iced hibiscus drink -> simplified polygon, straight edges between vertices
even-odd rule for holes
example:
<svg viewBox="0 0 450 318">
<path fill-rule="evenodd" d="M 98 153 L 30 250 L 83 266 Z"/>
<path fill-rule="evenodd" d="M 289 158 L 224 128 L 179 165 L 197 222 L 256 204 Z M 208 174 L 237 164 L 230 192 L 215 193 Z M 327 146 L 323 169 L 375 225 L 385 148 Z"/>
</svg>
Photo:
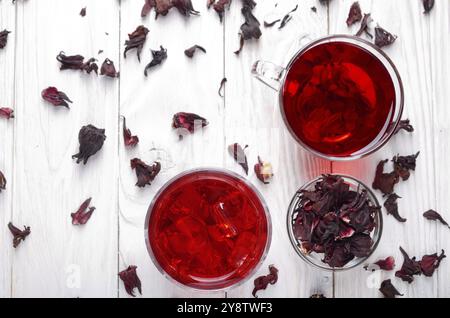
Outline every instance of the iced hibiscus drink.
<svg viewBox="0 0 450 318">
<path fill-rule="evenodd" d="M 223 171 L 207 170 L 186 173 L 168 184 L 157 196 L 149 210 L 148 231 L 149 244 L 155 261 L 162 270 L 178 282 L 191 287 L 202 289 L 219 289 L 231 286 L 244 279 L 256 268 L 264 254 L 269 240 L 269 225 L 266 209 L 256 191 L 239 177 Z"/>
</svg>

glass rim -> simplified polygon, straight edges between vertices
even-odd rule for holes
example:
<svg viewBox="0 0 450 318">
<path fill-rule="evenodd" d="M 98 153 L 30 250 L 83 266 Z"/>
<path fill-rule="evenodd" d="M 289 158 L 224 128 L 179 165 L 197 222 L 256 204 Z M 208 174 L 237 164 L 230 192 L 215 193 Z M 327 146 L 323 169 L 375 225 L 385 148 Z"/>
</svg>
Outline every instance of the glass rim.
<svg viewBox="0 0 450 318">
<path fill-rule="evenodd" d="M 402 80 L 399 72 L 396 66 L 390 57 L 381 49 L 373 43 L 359 37 L 351 35 L 339 34 L 334 35 L 330 35 L 318 38 L 312 41 L 298 50 L 290 60 L 286 67 L 280 83 L 279 98 L 279 106 L 282 114 L 283 120 L 291 135 L 304 149 L 321 158 L 331 161 L 338 161 L 343 162 L 357 160 L 369 156 L 380 149 L 391 139 L 400 123 L 403 114 L 404 106 L 404 89 Z M 394 112 L 397 113 L 393 121 L 394 125 L 389 125 L 387 130 L 392 129 L 383 138 L 372 147 L 363 152 L 356 155 L 341 157 L 329 155 L 322 153 L 309 146 L 297 136 L 291 127 L 288 121 L 284 110 L 283 93 L 287 76 L 292 66 L 298 57 L 313 47 L 328 40 L 333 41 L 341 40 L 358 45 L 362 49 L 367 49 L 360 44 L 368 46 L 373 51 L 367 50 L 372 54 L 375 52 L 381 55 L 386 60 L 384 61 L 377 56 L 373 56 L 379 60 L 387 70 L 392 80 L 396 94 L 396 99 Z M 386 67 L 390 66 L 394 74 Z"/>
<path fill-rule="evenodd" d="M 228 291 L 240 286 L 249 280 L 260 268 L 267 257 L 271 245 L 272 237 L 272 222 L 268 205 L 267 204 L 259 190 L 249 181 L 245 178 L 237 173 L 227 169 L 212 167 L 208 167 L 204 168 L 195 168 L 184 171 L 176 175 L 167 181 L 157 192 L 151 202 L 147 211 L 144 226 L 144 235 L 146 247 L 149 255 L 153 263 L 160 273 L 170 281 L 179 287 L 201 292 L 215 292 Z M 160 197 L 169 186 L 181 178 L 187 175 L 198 173 L 199 172 L 214 172 L 219 173 L 236 178 L 250 188 L 255 194 L 263 208 L 266 219 L 267 233 L 267 239 L 261 256 L 257 264 L 248 272 L 246 276 L 232 285 L 221 288 L 202 288 L 186 285 L 180 282 L 174 278 L 163 269 L 156 258 L 153 252 L 148 234 L 150 218 L 155 204 Z"/>
<path fill-rule="evenodd" d="M 290 203 L 288 208 L 287 219 L 287 229 L 290 242 L 295 251 L 303 261 L 312 266 L 319 269 L 331 272 L 344 272 L 356 268 L 368 260 L 376 250 L 381 240 L 383 229 L 383 217 L 381 209 L 375 216 L 376 222 L 376 226 L 370 236 L 375 240 L 368 255 L 360 258 L 354 259 L 354 264 L 346 267 L 336 267 L 334 268 L 325 263 L 313 262 L 310 256 L 302 252 L 298 246 L 298 241 L 295 236 L 293 230 L 293 225 L 292 223 L 295 206 L 297 203 L 298 195 L 301 191 L 306 189 L 315 184 L 325 176 L 321 175 L 306 183 L 297 190 Z M 367 191 L 369 197 L 373 202 L 375 206 L 381 207 L 377 198 L 373 191 L 366 185 L 363 182 L 352 176 L 343 174 L 328 174 L 326 175 L 337 176 L 344 178 L 344 180 L 348 180 L 352 181 L 363 189 Z"/>
</svg>

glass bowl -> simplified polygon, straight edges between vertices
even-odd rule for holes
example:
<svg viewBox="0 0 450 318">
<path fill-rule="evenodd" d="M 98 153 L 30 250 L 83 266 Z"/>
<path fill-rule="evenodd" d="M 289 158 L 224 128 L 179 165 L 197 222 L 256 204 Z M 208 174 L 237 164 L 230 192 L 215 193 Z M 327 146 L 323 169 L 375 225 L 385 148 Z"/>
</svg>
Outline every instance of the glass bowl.
<svg viewBox="0 0 450 318">
<path fill-rule="evenodd" d="M 146 218 L 144 235 L 148 252 L 155 266 L 166 278 L 180 287 L 189 288 L 199 291 L 219 291 L 228 290 L 244 283 L 255 273 L 267 256 L 271 241 L 272 225 L 268 208 L 262 196 L 252 184 L 240 175 L 225 169 L 207 168 L 187 171 L 176 176 L 169 181 L 158 191 L 149 207 Z M 223 188 L 209 190 L 214 185 L 221 184 L 226 181 L 232 189 L 231 193 Z M 219 271 L 220 275 L 214 276 L 205 264 L 212 264 L 213 268 L 226 268 L 226 271 Z M 254 239 L 254 249 L 246 251 L 250 239 Z M 218 250 L 226 247 L 220 244 L 232 245 L 231 250 Z M 260 240 L 262 233 L 266 233 L 265 241 Z M 210 228 L 219 228 L 219 232 Z M 178 200 L 172 199 L 174 194 Z M 241 199 L 243 192 L 245 199 Z M 181 202 L 188 202 L 185 206 Z M 190 249 L 183 249 L 186 245 Z M 216 264 L 228 264 L 228 266 Z M 202 275 L 197 273 L 207 273 Z"/>
<path fill-rule="evenodd" d="M 355 258 L 342 267 L 332 267 L 322 261 L 325 254 L 313 252 L 307 253 L 300 248 L 300 241 L 295 237 L 293 227 L 297 214 L 296 210 L 300 203 L 302 192 L 306 190 L 310 191 L 313 190 L 317 182 L 323 180 L 324 176 L 320 176 L 309 182 L 303 186 L 297 191 L 292 200 L 289 207 L 287 217 L 287 224 L 288 234 L 293 247 L 298 255 L 307 263 L 319 269 L 331 271 L 342 271 L 354 268 L 365 262 L 373 253 L 376 249 L 381 238 L 383 223 L 381 209 L 378 209 L 374 216 L 375 226 L 370 235 L 372 239 L 373 243 L 371 247 L 370 252 L 366 257 Z M 368 198 L 375 207 L 381 207 L 376 197 L 369 187 L 360 181 L 350 176 L 334 174 L 330 174 L 333 176 L 343 177 L 345 183 L 350 184 L 350 189 L 359 193 L 364 190 L 367 192 Z"/>
</svg>

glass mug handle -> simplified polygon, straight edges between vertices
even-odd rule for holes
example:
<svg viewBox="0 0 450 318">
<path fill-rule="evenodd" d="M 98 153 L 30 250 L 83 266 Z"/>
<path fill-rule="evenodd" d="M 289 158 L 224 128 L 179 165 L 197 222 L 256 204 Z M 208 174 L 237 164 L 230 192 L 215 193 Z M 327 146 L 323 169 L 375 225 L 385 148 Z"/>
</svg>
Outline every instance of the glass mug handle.
<svg viewBox="0 0 450 318">
<path fill-rule="evenodd" d="M 281 87 L 281 83 L 286 71 L 288 71 L 285 68 L 268 61 L 263 61 L 259 60 L 253 64 L 252 70 L 252 74 L 259 80 L 276 91 L 279 91 Z M 312 42 L 312 37 L 308 34 L 303 34 L 299 39 L 296 45 L 299 49 L 303 48 L 308 44 Z"/>
</svg>

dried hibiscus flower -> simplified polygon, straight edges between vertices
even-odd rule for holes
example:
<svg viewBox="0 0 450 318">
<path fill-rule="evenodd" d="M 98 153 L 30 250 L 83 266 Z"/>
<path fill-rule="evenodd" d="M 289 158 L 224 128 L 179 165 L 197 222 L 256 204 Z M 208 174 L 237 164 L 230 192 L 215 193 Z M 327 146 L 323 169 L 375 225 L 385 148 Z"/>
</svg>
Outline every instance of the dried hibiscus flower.
<svg viewBox="0 0 450 318">
<path fill-rule="evenodd" d="M 219 16 L 221 23 L 223 20 L 223 16 L 226 8 L 227 9 L 228 8 L 229 9 L 231 2 L 231 0 L 207 0 L 207 5 L 208 9 L 212 6 Z"/>
<path fill-rule="evenodd" d="M 369 265 L 364 266 L 365 269 L 374 271 L 378 269 L 386 271 L 392 271 L 395 267 L 395 261 L 394 257 L 390 256 L 385 259 L 378 260 L 378 261 L 374 263 L 374 266 L 367 266 Z"/>
<path fill-rule="evenodd" d="M 435 0 L 422 0 L 425 12 L 424 10 L 425 15 L 426 14 L 430 12 L 433 8 L 435 3 Z"/>
<path fill-rule="evenodd" d="M 252 292 L 252 294 L 256 299 L 257 297 L 256 293 L 260 290 L 265 290 L 269 284 L 274 285 L 278 280 L 278 270 L 274 265 L 270 265 L 269 268 L 269 274 L 265 276 L 261 276 L 255 279 L 254 282 L 254 288 Z"/>
<path fill-rule="evenodd" d="M 127 52 L 132 49 L 136 49 L 137 51 L 137 56 L 140 63 L 140 55 L 141 53 L 149 31 L 147 28 L 142 25 L 141 25 L 137 27 L 135 31 L 130 34 L 128 34 L 129 39 L 125 41 L 124 59 L 125 58 L 127 57 Z"/>
<path fill-rule="evenodd" d="M 0 172 L 0 194 L 1 192 L 1 191 L 6 189 L 7 180 L 6 179 L 3 173 L 2 172 L 1 170 Z"/>
<path fill-rule="evenodd" d="M 128 266 L 128 268 L 127 269 L 122 271 L 118 274 L 121 280 L 123 281 L 125 288 L 126 291 L 130 296 L 135 297 L 134 290 L 136 287 L 141 295 L 142 295 L 141 282 L 136 272 L 137 266 Z"/>
<path fill-rule="evenodd" d="M 115 78 L 120 76 L 119 72 L 117 72 L 115 67 L 114 62 L 107 58 L 106 58 L 101 67 L 100 71 L 100 75 L 102 75 L 110 77 Z"/>
<path fill-rule="evenodd" d="M 372 21 L 371 15 L 369 12 L 368 14 L 364 14 L 363 18 L 361 22 L 360 28 L 356 34 L 356 36 L 360 36 L 364 33 L 370 37 L 371 38 L 373 38 L 373 36 L 369 31 L 369 25 Z"/>
<path fill-rule="evenodd" d="M 178 130 L 179 138 L 182 139 L 186 131 L 189 133 L 194 133 L 197 129 L 205 127 L 210 124 L 208 122 L 205 118 L 193 113 L 179 112 L 173 116 L 172 125 L 173 128 Z"/>
<path fill-rule="evenodd" d="M 138 179 L 136 186 L 140 187 L 144 187 L 147 185 L 151 185 L 151 183 L 156 177 L 159 173 L 161 169 L 161 165 L 159 162 L 155 162 L 150 166 L 141 160 L 137 158 L 135 158 L 131 160 L 130 165 L 131 163 L 131 168 L 136 171 L 136 175 Z"/>
<path fill-rule="evenodd" d="M 439 256 L 435 253 L 431 255 L 427 255 L 423 256 L 421 261 L 420 262 L 421 271 L 425 276 L 430 277 L 433 275 L 435 270 L 439 267 L 440 263 L 446 256 L 444 251 L 443 249 L 441 253 Z"/>
<path fill-rule="evenodd" d="M 126 146 L 134 147 L 135 146 L 139 143 L 139 139 L 138 136 L 133 136 L 130 130 L 130 129 L 127 128 L 126 123 L 126 118 L 122 116 L 123 118 L 123 137 L 125 145 Z"/>
<path fill-rule="evenodd" d="M 375 45 L 381 48 L 392 44 L 396 41 L 397 37 L 384 29 L 378 26 L 375 29 Z"/>
<path fill-rule="evenodd" d="M 399 133 L 402 130 L 404 130 L 411 133 L 412 132 L 414 132 L 414 127 L 410 124 L 410 120 L 408 119 L 404 120 L 401 120 L 394 133 L 395 134 Z"/>
<path fill-rule="evenodd" d="M 404 262 L 400 270 L 395 273 L 395 276 L 400 278 L 404 281 L 409 282 L 407 283 L 412 283 L 414 279 L 413 275 L 421 275 L 421 269 L 420 262 L 416 261 L 416 257 L 410 258 L 409 256 L 404 250 L 401 246 L 400 250 L 404 258 Z"/>
<path fill-rule="evenodd" d="M 242 147 L 239 143 L 235 143 L 229 146 L 228 147 L 228 151 L 229 153 L 234 159 L 244 170 L 246 174 L 247 176 L 248 174 L 249 169 L 247 157 L 245 153 L 245 149 L 249 146 Z"/>
<path fill-rule="evenodd" d="M 152 54 L 152 60 L 145 68 L 144 72 L 145 76 L 148 76 L 148 70 L 160 64 L 165 60 L 167 59 L 167 49 L 163 48 L 163 46 L 160 46 L 160 50 L 151 50 Z"/>
<path fill-rule="evenodd" d="M 2 31 L 0 31 L 0 49 L 2 49 L 6 46 L 8 38 L 8 34 L 12 32 L 6 30 L 6 29 Z"/>
<path fill-rule="evenodd" d="M 61 63 L 60 70 L 65 70 L 69 69 L 74 70 L 79 70 L 87 72 L 89 74 L 92 72 L 98 73 L 98 66 L 95 62 L 96 60 L 95 58 L 91 58 L 84 62 L 84 57 L 81 55 L 66 56 L 64 52 L 60 52 L 57 57 L 57 60 Z"/>
<path fill-rule="evenodd" d="M 75 225 L 85 225 L 88 221 L 96 208 L 94 207 L 89 207 L 90 204 L 92 199 L 90 198 L 89 198 L 85 201 L 84 201 L 77 211 L 77 212 L 71 214 L 72 220 L 72 224 Z"/>
<path fill-rule="evenodd" d="M 269 184 L 271 179 L 272 179 L 273 175 L 272 165 L 271 164 L 267 162 L 263 162 L 259 156 L 258 158 L 258 163 L 254 166 L 254 170 L 256 174 L 258 179 L 265 184 Z"/>
<path fill-rule="evenodd" d="M 257 19 L 252 12 L 256 5 L 256 1 L 255 3 L 254 0 L 242 0 L 242 7 L 241 12 L 245 19 L 245 22 L 241 25 L 240 30 L 240 45 L 239 49 L 234 54 L 239 54 L 242 50 L 246 40 L 254 39 L 258 39 L 261 37 L 262 33 L 260 29 L 260 23 Z"/>
<path fill-rule="evenodd" d="M 397 200 L 401 198 L 401 197 L 394 193 L 393 193 L 389 195 L 384 204 L 384 206 L 386 209 L 388 214 L 394 216 L 394 218 L 398 221 L 403 223 L 407 221 L 408 220 L 404 218 L 399 215 L 398 206 Z"/>
<path fill-rule="evenodd" d="M 386 298 L 394 298 L 397 296 L 403 296 L 393 285 L 390 279 L 383 281 L 379 290 L 384 296 Z"/>
<path fill-rule="evenodd" d="M 13 247 L 16 248 L 18 247 L 21 242 L 25 240 L 28 235 L 30 235 L 31 231 L 29 226 L 24 226 L 24 230 L 21 230 L 16 227 L 10 222 L 8 225 L 8 227 L 13 236 Z"/>
<path fill-rule="evenodd" d="M 185 55 L 190 58 L 193 58 L 194 55 L 197 50 L 199 50 L 205 53 L 206 53 L 206 51 L 203 47 L 198 45 L 195 45 L 189 48 L 184 51 Z"/>
<path fill-rule="evenodd" d="M 415 171 L 416 165 L 416 161 L 420 153 L 421 152 L 419 152 L 414 155 L 406 156 L 401 156 L 397 155 L 397 156 L 393 158 L 394 167 L 395 173 L 405 181 L 409 179 L 410 175 L 410 170 L 411 170 Z"/>
<path fill-rule="evenodd" d="M 380 190 L 383 194 L 387 195 L 393 193 L 395 184 L 399 183 L 399 177 L 395 171 L 394 171 L 390 173 L 384 173 L 384 166 L 388 161 L 389 160 L 380 161 L 377 167 L 374 181 L 372 185 L 373 189 L 378 190 Z"/>
<path fill-rule="evenodd" d="M 106 137 L 105 133 L 105 129 L 99 129 L 92 125 L 82 126 L 78 137 L 80 145 L 79 149 L 79 153 L 72 156 L 72 158 L 76 158 L 78 163 L 82 162 L 86 164 L 91 156 L 95 155 L 103 146 Z"/>
<path fill-rule="evenodd" d="M 62 106 L 68 108 L 69 108 L 68 102 L 69 103 L 73 103 L 72 102 L 68 96 L 63 92 L 54 87 L 48 87 L 42 91 L 41 95 L 44 100 L 50 103 L 55 106 Z"/>
<path fill-rule="evenodd" d="M 366 190 L 351 190 L 349 185 L 342 176 L 324 175 L 314 186 L 314 190 L 304 190 L 299 193 L 299 199 L 295 209 L 293 223 L 293 232 L 303 253 L 308 254 L 314 252 L 326 255 L 322 261 L 332 267 L 342 267 L 356 257 L 365 257 L 371 254 L 373 241 L 370 235 L 376 226 L 375 219 L 376 213 L 380 213 L 380 208 L 372 203 Z"/>
<path fill-rule="evenodd" d="M 422 215 L 428 220 L 434 221 L 438 221 L 440 222 L 444 225 L 450 227 L 449 225 L 439 213 L 433 210 L 430 210 L 426 212 Z"/>
<path fill-rule="evenodd" d="M 141 16 L 144 17 L 148 15 L 153 8 L 155 9 L 156 13 L 156 19 L 160 15 L 164 16 L 168 14 L 169 10 L 173 8 L 177 8 L 180 13 L 184 16 L 197 15 L 200 13 L 194 9 L 193 5 L 191 0 L 145 0 L 145 2 L 141 12 Z"/>
<path fill-rule="evenodd" d="M 357 1 L 353 3 L 349 11 L 348 17 L 346 21 L 347 26 L 349 27 L 354 24 L 362 20 L 362 13 L 361 8 L 358 1 L 357 3 Z"/>
<path fill-rule="evenodd" d="M 14 118 L 14 110 L 10 108 L 2 107 L 4 108 L 0 108 L 0 117 L 1 117 L 5 118 L 9 120 L 9 119 Z"/>
</svg>

